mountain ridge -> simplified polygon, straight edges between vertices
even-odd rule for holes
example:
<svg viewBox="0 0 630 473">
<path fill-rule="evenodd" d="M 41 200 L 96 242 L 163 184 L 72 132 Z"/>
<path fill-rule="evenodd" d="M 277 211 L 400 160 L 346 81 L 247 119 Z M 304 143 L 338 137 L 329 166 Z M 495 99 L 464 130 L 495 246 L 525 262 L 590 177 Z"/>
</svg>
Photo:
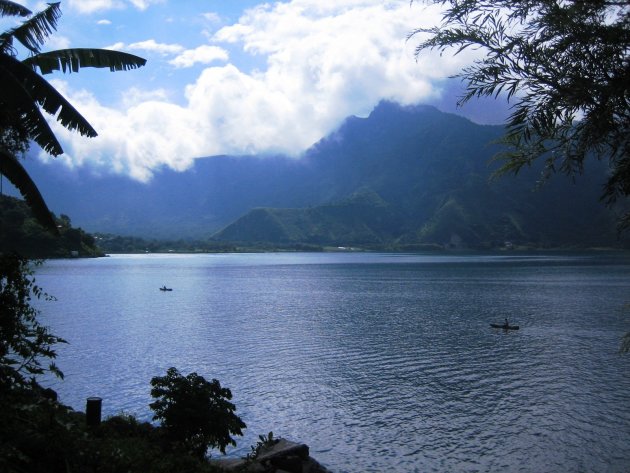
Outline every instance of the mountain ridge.
<svg viewBox="0 0 630 473">
<path fill-rule="evenodd" d="M 600 163 L 589 164 L 587 175 L 576 177 L 577 185 L 562 176 L 555 177 L 534 193 L 541 168 L 524 169 L 517 177 L 507 176 L 491 182 L 490 177 L 498 165 L 491 159 L 500 148 L 494 142 L 504 133 L 502 126 L 478 125 L 464 118 L 423 105 L 405 107 L 384 101 L 366 118 L 348 117 L 336 131 L 318 141 L 298 159 L 279 156 L 220 156 L 197 159 L 190 170 L 182 173 L 166 170 L 158 171 L 151 183 L 143 184 L 113 176 L 95 177 L 83 169 L 73 174 L 50 172 L 50 167 L 37 163 L 27 166 L 53 211 L 67 214 L 88 231 L 167 238 L 226 238 L 237 224 L 243 239 L 247 226 L 242 219 L 256 220 L 247 213 L 256 212 L 271 227 L 249 226 L 250 233 L 285 229 L 284 239 L 342 244 L 347 238 L 358 244 L 357 235 L 363 234 L 369 242 L 408 244 L 434 243 L 444 245 L 454 238 L 466 246 L 476 247 L 513 240 L 540 246 L 559 245 L 616 245 L 615 215 L 598 202 L 606 170 Z M 357 193 L 377 198 L 389 211 L 380 216 L 392 225 L 389 229 L 369 221 L 369 212 L 384 213 L 383 208 L 374 207 L 352 225 L 332 218 L 333 210 L 344 208 L 344 199 L 356 198 Z M 328 225 L 335 231 L 304 231 L 309 225 L 317 227 Z M 299 230 L 296 221 L 305 227 Z"/>
</svg>

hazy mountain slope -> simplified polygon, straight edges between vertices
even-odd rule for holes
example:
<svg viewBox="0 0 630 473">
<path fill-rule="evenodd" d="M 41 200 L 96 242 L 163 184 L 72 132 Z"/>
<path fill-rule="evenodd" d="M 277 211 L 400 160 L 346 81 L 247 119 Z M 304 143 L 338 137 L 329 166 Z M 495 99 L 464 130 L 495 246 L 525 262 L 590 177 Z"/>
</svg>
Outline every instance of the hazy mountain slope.
<svg viewBox="0 0 630 473">
<path fill-rule="evenodd" d="M 608 244 L 615 242 L 614 217 L 598 201 L 605 170 L 597 165 L 575 183 L 560 175 L 535 193 L 538 170 L 524 170 L 518 177 L 510 176 L 491 182 L 489 178 L 495 166 L 489 161 L 498 149 L 491 142 L 502 135 L 502 127 L 477 125 L 463 118 L 427 106 L 403 107 L 383 102 L 366 118 L 349 117 L 334 133 L 318 142 L 299 159 L 280 157 L 235 157 L 223 156 L 198 159 L 191 170 L 181 173 L 163 169 L 146 185 L 121 177 L 95 177 L 86 170 L 67 172 L 37 163 L 30 163 L 29 168 L 52 209 L 72 216 L 73 221 L 87 230 L 130 235 L 177 238 L 186 237 L 207 237 L 224 228 L 218 237 L 252 241 L 259 237 L 246 232 L 263 232 L 267 238 L 334 243 L 341 239 L 374 241 L 393 240 L 406 244 L 424 242 L 444 244 L 455 235 L 471 245 L 508 240 L 518 240 L 546 244 Z M 347 199 L 357 193 L 376 197 L 384 205 L 350 215 Z M 387 228 L 370 220 L 371 212 L 378 213 L 387 208 Z M 235 228 L 229 225 L 245 215 Z M 346 214 L 333 217 L 341 208 Z"/>
<path fill-rule="evenodd" d="M 169 170 L 162 170 L 148 183 L 142 183 L 120 176 L 95 176 L 87 169 L 68 171 L 59 163 L 47 165 L 31 161 L 26 165 L 50 206 L 55 211 L 72 215 L 73 220 L 88 230 L 129 235 L 176 238 L 183 237 L 205 237 L 228 223 L 253 207 L 261 205 L 277 205 L 286 204 L 285 194 L 279 194 L 273 182 L 287 180 L 293 166 L 290 160 L 283 158 L 243 158 L 220 156 L 197 160 L 194 167 L 187 172 L 179 173 Z"/>
<path fill-rule="evenodd" d="M 364 235 L 364 244 L 380 243 L 402 245 L 429 244 L 496 247 L 507 241 L 538 246 L 574 245 L 579 246 L 616 245 L 615 216 L 598 201 L 606 170 L 602 164 L 592 163 L 586 175 L 572 180 L 559 175 L 543 185 L 539 184 L 540 169 L 525 169 L 518 175 L 492 180 L 491 175 L 497 164 L 489 161 L 498 149 L 490 143 L 501 135 L 502 128 L 476 125 L 462 118 L 441 113 L 429 107 L 402 108 L 383 103 L 368 119 L 351 118 L 333 135 L 323 140 L 309 151 L 307 158 L 318 164 L 320 178 L 308 192 L 326 192 L 318 197 L 334 202 L 358 188 L 375 192 L 399 217 L 391 220 L 386 232 L 375 230 L 369 219 L 354 220 L 352 225 L 342 219 L 331 221 L 320 216 L 328 206 L 299 210 L 259 209 L 258 213 L 273 214 L 274 219 L 255 219 L 249 214 L 214 236 L 221 240 L 304 242 L 341 245 L 358 244 L 357 235 Z M 273 240 L 263 225 L 272 221 L 276 228 L 284 227 L 287 220 L 302 221 L 300 231 L 283 232 L 281 239 Z M 326 235 L 312 230 L 325 224 L 338 231 Z M 371 233 L 361 232 L 361 228 L 369 228 Z M 359 216 L 370 215 L 365 210 Z"/>
<path fill-rule="evenodd" d="M 171 237 L 188 236 L 200 237 L 213 233 L 255 207 L 298 207 L 321 204 L 345 198 L 362 186 L 370 187 L 389 200 L 424 202 L 432 188 L 440 186 L 440 160 L 442 155 L 465 155 L 473 150 L 480 156 L 471 156 L 472 160 L 484 162 L 491 153 L 484 145 L 500 133 L 500 127 L 482 127 L 454 115 L 444 114 L 431 107 L 403 108 L 384 102 L 367 118 L 350 117 L 335 133 L 316 144 L 299 160 L 281 157 L 240 157 L 220 156 L 196 160 L 192 170 L 180 173 L 165 169 L 157 173 L 151 182 L 145 185 L 120 176 L 95 176 L 87 169 L 68 171 L 59 162 L 47 165 L 31 160 L 26 164 L 53 210 L 71 215 L 73 220 L 88 230 L 125 234 Z M 468 129 L 467 133 L 457 133 L 457 127 Z M 463 141 L 466 135 L 473 141 L 469 145 Z"/>
<path fill-rule="evenodd" d="M 398 212 L 385 202 L 375 192 L 363 192 L 354 195 L 338 203 L 301 209 L 289 209 L 259 208 L 253 210 L 214 236 L 218 241 L 257 242 L 272 242 L 281 244 L 292 243 L 305 243 L 321 245 L 336 245 L 342 242 L 346 245 L 384 245 L 393 239 L 400 230 L 404 219 Z"/>
</svg>

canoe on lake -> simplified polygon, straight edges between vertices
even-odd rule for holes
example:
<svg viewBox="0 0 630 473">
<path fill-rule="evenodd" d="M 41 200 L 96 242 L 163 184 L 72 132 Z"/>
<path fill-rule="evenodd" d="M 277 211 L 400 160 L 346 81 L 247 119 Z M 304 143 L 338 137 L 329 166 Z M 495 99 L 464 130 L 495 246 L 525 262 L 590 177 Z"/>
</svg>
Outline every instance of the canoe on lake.
<svg viewBox="0 0 630 473">
<path fill-rule="evenodd" d="M 519 330 L 519 326 L 518 325 L 514 325 L 498 324 L 491 323 L 490 326 L 493 328 L 498 328 L 506 330 Z"/>
</svg>

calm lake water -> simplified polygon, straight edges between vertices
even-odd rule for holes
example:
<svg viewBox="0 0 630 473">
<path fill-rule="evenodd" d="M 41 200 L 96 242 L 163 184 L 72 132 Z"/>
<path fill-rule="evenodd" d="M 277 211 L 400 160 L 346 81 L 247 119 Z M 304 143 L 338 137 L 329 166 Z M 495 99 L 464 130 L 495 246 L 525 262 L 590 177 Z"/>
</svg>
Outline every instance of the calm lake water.
<svg viewBox="0 0 630 473">
<path fill-rule="evenodd" d="M 185 374 L 195 371 L 208 379 L 216 378 L 233 391 L 237 412 L 248 426 L 232 455 L 245 455 L 260 434 L 268 432 L 310 445 L 312 456 L 335 472 L 626 472 L 630 470 L 630 357 L 618 354 L 621 335 L 630 329 L 630 258 L 626 255 L 516 255 L 423 255 L 355 253 L 179 255 L 120 255 L 102 259 L 49 261 L 37 271 L 37 283 L 59 300 L 39 303 L 43 321 L 71 344 L 59 348 L 58 366 L 67 374 L 64 382 L 51 382 L 65 403 L 83 411 L 87 396 L 102 396 L 104 414 L 131 413 L 150 420 L 150 379 L 173 365 Z M 502 322 L 506 316 L 522 329 L 508 333 L 488 327 L 490 322 Z M 175 289 L 170 293 L 157 290 L 163 284 Z"/>
</svg>

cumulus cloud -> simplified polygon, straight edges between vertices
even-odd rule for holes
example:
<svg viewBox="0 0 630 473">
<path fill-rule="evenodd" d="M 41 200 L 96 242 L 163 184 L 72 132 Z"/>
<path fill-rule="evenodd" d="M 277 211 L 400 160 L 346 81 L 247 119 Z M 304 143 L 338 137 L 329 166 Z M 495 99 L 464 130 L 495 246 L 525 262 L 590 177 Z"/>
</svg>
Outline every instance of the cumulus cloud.
<svg viewBox="0 0 630 473">
<path fill-rule="evenodd" d="M 163 55 L 168 55 L 175 54 L 179 53 L 184 50 L 184 47 L 178 44 L 172 44 L 158 43 L 153 39 L 132 43 L 126 46 L 122 43 L 115 45 L 121 47 L 121 49 L 124 48 L 132 50 L 140 50 L 154 52 Z"/>
<path fill-rule="evenodd" d="M 191 67 L 198 63 L 205 64 L 209 64 L 216 61 L 227 61 L 229 57 L 228 52 L 224 49 L 217 46 L 203 45 L 193 49 L 184 51 L 172 60 L 168 62 L 178 68 Z"/>
<path fill-rule="evenodd" d="M 424 7 L 397 0 L 347 0 L 343 2 L 322 2 L 318 0 L 295 0 L 287 2 L 261 5 L 246 12 L 237 23 L 220 29 L 213 37 L 214 44 L 240 49 L 245 53 L 264 59 L 264 67 L 245 72 L 232 63 L 207 67 L 185 88 L 185 101 L 176 105 L 159 94 L 126 102 L 123 108 L 114 110 L 99 103 L 95 97 L 85 92 L 68 92 L 70 98 L 99 131 L 100 137 L 90 140 L 62 132 L 68 160 L 79 163 L 89 159 L 100 164 L 108 163 L 111 170 L 128 173 L 139 180 L 148 180 L 155 169 L 165 166 L 180 170 L 190 166 L 195 157 L 222 154 L 280 152 L 295 156 L 335 129 L 347 115 L 367 115 L 378 102 L 385 99 L 408 105 L 434 97 L 437 93 L 434 82 L 460 69 L 470 59 L 467 51 L 453 58 L 436 61 L 437 53 L 424 55 L 418 62 L 413 57 L 414 43 L 406 40 L 410 31 L 422 26 L 431 26 L 439 22 L 440 12 L 434 7 Z M 166 54 L 180 54 L 170 62 L 175 66 L 182 67 L 205 61 L 228 60 L 227 52 L 219 46 L 203 46 L 189 51 L 178 45 L 159 44 L 152 40 L 133 44 L 129 48 L 146 48 Z"/>
<path fill-rule="evenodd" d="M 141 97 L 141 101 L 131 99 L 124 110 L 118 110 L 102 105 L 89 91 L 71 91 L 66 82 L 55 79 L 50 82 L 74 104 L 80 104 L 80 110 L 98 132 L 99 136 L 93 139 L 80 137 L 62 127 L 57 123 L 53 124 L 54 133 L 63 140 L 67 153 L 61 159 L 71 166 L 82 166 L 88 164 L 109 172 L 126 174 L 137 180 L 146 181 L 150 179 L 154 170 L 166 164 L 174 170 L 183 170 L 190 166 L 192 158 L 202 146 L 202 137 L 196 135 L 197 127 L 194 118 L 185 108 L 166 102 L 160 94 L 155 94 L 156 99 L 149 96 Z M 67 148 L 67 142 L 71 142 L 71 152 Z"/>
<path fill-rule="evenodd" d="M 229 53 L 224 49 L 218 46 L 210 45 L 202 45 L 196 48 L 186 50 L 182 45 L 174 44 L 158 43 L 153 39 L 127 44 L 120 42 L 107 47 L 107 49 L 120 50 L 131 50 L 151 52 L 164 56 L 177 55 L 174 59 L 167 61 L 173 66 L 177 68 L 186 68 L 194 66 L 196 64 L 209 64 L 217 61 L 226 62 L 229 58 Z"/>
</svg>

